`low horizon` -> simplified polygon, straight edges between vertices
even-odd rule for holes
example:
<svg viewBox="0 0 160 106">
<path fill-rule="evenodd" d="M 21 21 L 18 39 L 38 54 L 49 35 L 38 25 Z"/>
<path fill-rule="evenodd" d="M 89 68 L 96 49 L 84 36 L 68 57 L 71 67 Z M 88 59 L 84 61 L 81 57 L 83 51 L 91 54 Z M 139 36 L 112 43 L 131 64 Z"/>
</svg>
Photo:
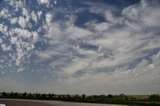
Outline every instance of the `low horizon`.
<svg viewBox="0 0 160 106">
<path fill-rule="evenodd" d="M 159 95 L 160 95 L 159 93 L 147 94 L 127 94 L 123 93 L 113 94 L 109 93 L 97 94 L 87 94 L 83 93 L 79 94 L 72 93 L 74 94 L 64 93 L 57 93 L 51 92 L 47 93 L 43 92 L 20 92 L 12 91 L 6 92 L 7 91 L 4 91 L 0 92 L 0 94 L 1 94 L 5 92 L 5 93 L 10 93 L 8 94 L 13 93 L 17 93 L 21 94 L 25 93 L 30 94 L 49 94 L 62 95 L 84 95 L 88 96 L 95 95 L 107 95 L 105 96 L 110 95 L 115 95 L 113 96 L 117 95 L 121 95 L 132 96 L 136 95 L 134 96 L 138 95 L 137 96 L 143 95 L 143 96 L 156 95 L 154 94 Z"/>
<path fill-rule="evenodd" d="M 127 95 L 133 95 L 131 94 L 141 95 L 160 94 L 160 15 L 160 0 L 80 0 L 82 1 L 74 0 L 15 0 L 17 1 L 9 0 L 0 0 L 0 92 L 33 92 L 63 94 L 119 94 L 123 93 Z"/>
</svg>

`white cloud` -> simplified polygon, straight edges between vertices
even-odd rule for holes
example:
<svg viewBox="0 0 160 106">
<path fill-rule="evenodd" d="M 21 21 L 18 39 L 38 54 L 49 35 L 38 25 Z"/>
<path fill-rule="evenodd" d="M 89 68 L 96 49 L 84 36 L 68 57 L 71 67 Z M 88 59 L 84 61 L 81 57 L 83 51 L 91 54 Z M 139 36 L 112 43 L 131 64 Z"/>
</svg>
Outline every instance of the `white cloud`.
<svg viewBox="0 0 160 106">
<path fill-rule="evenodd" d="M 37 14 L 37 15 L 40 20 L 41 14 L 42 16 L 42 11 L 38 11 Z"/>
<path fill-rule="evenodd" d="M 37 21 L 37 15 L 33 10 L 31 13 L 32 21 L 33 19 L 36 23 Z M 39 15 L 39 17 L 40 17 L 40 16 Z"/>
<path fill-rule="evenodd" d="M 122 14 L 127 18 L 135 21 L 139 21 L 140 15 L 141 14 L 139 14 L 141 10 L 139 9 L 142 8 L 136 5 L 132 5 L 134 6 L 130 6 L 124 9 L 123 8 Z"/>
<path fill-rule="evenodd" d="M 107 11 L 105 14 L 105 16 L 106 20 L 114 24 L 118 23 L 118 19 L 115 17 L 113 15 L 111 11 Z"/>
<path fill-rule="evenodd" d="M 60 32 L 62 32 L 59 24 L 57 23 L 52 23 L 51 25 L 46 28 L 47 29 L 49 29 L 47 35 L 48 38 L 52 38 L 54 40 L 58 40 L 60 37 L 62 33 Z"/>
<path fill-rule="evenodd" d="M 7 9 L 3 9 L 1 10 L 0 11 L 0 17 L 6 18 L 10 17 L 9 11 Z"/>
<path fill-rule="evenodd" d="M 74 26 L 70 26 L 70 27 L 66 29 L 66 31 L 67 35 L 71 37 L 72 39 L 76 39 L 86 37 L 92 35 L 93 35 L 93 33 L 85 29 Z"/>
<path fill-rule="evenodd" d="M 104 22 L 103 23 L 99 23 L 94 25 L 96 31 L 97 30 L 99 32 L 105 31 L 109 29 L 112 25 L 112 24 Z"/>
<path fill-rule="evenodd" d="M 38 0 L 36 1 L 40 4 L 47 4 L 51 1 L 49 0 Z"/>
<path fill-rule="evenodd" d="M 64 68 L 63 69 L 65 74 L 67 74 L 71 75 L 78 71 L 80 71 L 87 68 L 90 64 L 87 60 L 88 59 L 84 60 L 80 60 L 76 59 L 78 60 L 73 60 L 73 62 L 68 66 Z"/>
<path fill-rule="evenodd" d="M 29 21 L 31 17 L 29 16 L 31 16 L 28 10 L 24 7 L 20 8 L 22 9 L 22 14 L 24 18 L 25 16 L 25 21 L 28 22 L 29 22 Z"/>
<path fill-rule="evenodd" d="M 155 33 L 159 32 L 158 31 L 152 30 L 146 33 L 147 29 L 144 29 L 150 27 L 155 27 L 160 26 L 159 21 L 156 20 L 160 17 L 156 14 L 159 10 L 159 8 L 149 7 L 145 9 L 139 5 L 136 4 L 129 7 L 126 7 L 122 12 L 123 17 L 114 17 L 110 12 L 106 14 L 106 20 L 110 21 L 109 22 L 103 23 L 102 32 L 100 37 L 96 37 L 96 39 L 88 39 L 89 44 L 97 45 L 104 48 L 100 50 L 108 49 L 112 51 L 114 56 L 110 59 L 110 58 L 100 60 L 100 61 L 93 62 L 95 68 L 97 67 L 114 66 L 129 62 L 146 55 L 148 53 L 147 50 L 158 48 L 160 47 L 158 42 L 156 42 L 160 39 Z M 125 27 L 114 28 L 117 24 L 123 25 Z M 155 13 L 154 15 L 150 16 L 150 12 L 151 10 L 152 12 L 151 13 Z M 149 21 L 143 21 L 146 17 Z M 120 22 L 115 20 L 124 20 Z M 107 26 L 111 24 L 109 23 L 113 23 L 110 25 L 114 27 Z M 97 27 L 94 28 L 97 30 Z M 157 24 L 154 23 L 157 22 Z M 155 18 L 157 19 L 152 19 Z M 157 37 L 152 37 L 155 36 Z"/>
<path fill-rule="evenodd" d="M 25 28 L 27 23 L 26 22 L 25 18 L 23 17 L 19 17 L 19 18 L 18 22 L 21 27 L 24 28 Z"/>
<path fill-rule="evenodd" d="M 23 61 L 25 58 L 26 55 L 27 57 L 29 50 L 30 52 L 33 48 L 34 50 L 34 44 L 39 38 L 39 36 L 37 32 L 35 31 L 33 31 L 31 32 L 26 29 L 17 28 L 13 29 L 15 28 L 11 28 L 9 31 L 10 44 L 15 45 L 16 48 L 15 52 L 16 50 L 16 54 L 12 55 L 10 55 L 12 58 L 14 62 L 15 60 L 15 65 L 19 66 Z M 5 51 L 11 50 L 11 46 L 4 43 L 2 43 L 1 46 L 2 50 Z M 30 41 L 25 41 L 25 40 L 29 39 L 28 40 L 30 39 Z"/>
<path fill-rule="evenodd" d="M 10 44 L 9 46 L 8 46 L 4 44 L 1 44 L 1 49 L 2 47 L 3 51 L 9 51 L 11 48 Z"/>
<path fill-rule="evenodd" d="M 2 34 L 7 34 L 8 28 L 8 27 L 2 24 L 0 24 L 0 32 L 4 33 Z"/>
<path fill-rule="evenodd" d="M 33 30 L 30 22 L 29 22 L 31 19 L 35 21 L 39 20 L 37 16 L 41 17 L 42 13 L 41 11 L 37 12 L 33 11 L 30 12 L 29 8 L 27 6 L 25 1 L 21 1 L 17 0 L 19 1 L 3 1 L 7 3 L 14 9 L 10 10 L 9 8 L 4 7 L 4 9 L 0 10 L 0 17 L 4 19 L 5 20 L 4 22 L 0 24 L 0 32 L 4 35 L 0 37 L 0 47 L 1 51 L 5 52 L 4 56 L 3 56 L 0 58 L 4 61 L 1 63 L 4 63 L 8 58 L 13 59 L 9 61 L 11 62 L 6 64 L 11 67 L 12 67 L 16 65 L 19 67 L 24 61 L 24 60 L 30 56 L 29 52 L 35 48 L 34 44 L 38 41 L 39 37 L 38 33 L 36 30 L 32 31 Z M 10 25 L 6 22 L 10 22 L 11 25 L 9 26 Z M 18 25 L 19 23 L 19 27 Z M 15 63 L 12 63 L 13 62 Z"/>
<path fill-rule="evenodd" d="M 18 38 L 16 37 L 11 37 L 11 43 L 14 44 L 17 42 Z"/>
<path fill-rule="evenodd" d="M 23 29 L 15 28 L 14 31 L 14 33 L 21 37 L 28 38 L 30 38 L 32 34 L 32 33 L 25 29 Z"/>
<path fill-rule="evenodd" d="M 54 4 L 57 4 L 57 0 L 54 0 Z"/>
<path fill-rule="evenodd" d="M 52 14 L 48 13 L 49 14 L 46 14 L 45 18 L 46 16 L 46 23 L 49 25 L 51 23 L 52 19 Z"/>
<path fill-rule="evenodd" d="M 38 36 L 37 32 L 33 31 L 35 32 L 32 32 L 32 33 L 34 44 L 37 40 L 38 42 L 39 34 Z"/>
<path fill-rule="evenodd" d="M 11 18 L 10 21 L 11 24 L 16 24 L 18 20 L 18 18 Z"/>
<path fill-rule="evenodd" d="M 132 5 L 124 9 L 123 9 L 122 13 L 124 16 L 125 17 L 132 20 L 137 22 L 142 25 L 144 26 L 142 27 L 156 27 L 160 25 L 160 22 L 158 20 L 160 16 L 159 14 L 160 8 L 156 6 L 156 2 L 157 4 L 156 0 L 150 2 L 146 0 L 142 0 L 141 3 L 140 7 L 139 5 Z"/>
<path fill-rule="evenodd" d="M 68 55 L 67 54 L 66 50 L 69 48 L 74 48 L 74 49 L 78 54 L 86 56 L 87 60 L 87 62 L 83 57 L 82 59 L 78 61 L 74 61 L 79 65 L 72 63 L 62 68 L 67 72 L 71 74 L 71 75 L 78 71 L 85 69 L 86 69 L 86 74 L 88 70 L 93 70 L 93 71 L 102 68 L 112 67 L 113 68 L 120 65 L 126 65 L 131 62 L 135 60 L 144 56 L 144 57 L 148 54 L 147 50 L 158 48 L 160 47 L 158 42 L 157 42 L 160 38 L 155 35 L 156 31 L 152 30 L 148 33 L 145 32 L 145 28 L 149 27 L 147 23 L 141 20 L 149 16 L 147 15 L 146 15 L 149 11 L 145 9 L 143 9 L 142 5 L 136 4 L 131 6 L 124 8 L 122 12 L 122 16 L 118 17 L 114 16 L 111 11 L 108 10 L 104 11 L 104 15 L 106 19 L 106 22 L 100 23 L 93 23 L 91 22 L 89 26 L 85 29 L 75 26 L 74 23 L 75 17 L 70 18 L 70 20 L 66 23 L 67 27 L 63 29 L 61 29 L 59 23 L 54 22 L 53 24 L 51 21 L 51 17 L 50 20 L 46 14 L 46 22 L 51 24 L 47 28 L 46 26 L 47 34 L 47 38 L 51 38 L 49 42 L 50 46 L 51 46 L 49 51 L 43 52 L 42 52 L 38 55 L 44 58 L 49 58 L 59 52 L 64 53 L 64 55 Z M 95 46 L 100 48 L 99 50 L 95 51 L 87 49 L 80 48 L 78 43 L 81 42 L 79 39 L 82 40 L 86 39 L 86 41 L 81 41 L 84 43 L 95 45 Z M 157 7 L 156 9 L 149 7 L 150 11 L 153 11 L 156 13 L 157 10 L 158 11 Z M 83 59 L 85 64 L 89 64 L 89 67 L 83 67 Z M 159 19 L 159 16 L 154 14 L 152 17 Z M 70 40 L 77 43 L 70 44 Z M 158 23 L 157 25 L 153 23 L 152 26 L 157 27 Z M 93 32 L 88 29 L 92 29 L 95 31 Z M 107 57 L 103 58 L 106 53 Z M 58 48 L 54 48 L 55 44 Z M 143 14 L 144 12 L 144 15 L 140 15 L 138 14 Z M 116 27 L 118 26 L 123 26 L 121 27 Z M 157 37 L 152 37 L 152 36 L 156 36 Z M 76 58 L 80 58 L 78 57 L 73 57 Z M 77 47 L 76 49 L 76 45 L 78 45 Z M 66 71 L 69 70 L 71 71 Z"/>
<path fill-rule="evenodd" d="M 159 14 L 160 8 L 143 0 L 140 4 L 132 5 L 123 9 L 121 15 L 115 17 L 113 11 L 105 7 L 104 4 L 98 4 L 98 7 L 94 5 L 90 4 L 90 11 L 97 14 L 103 14 L 105 21 L 99 23 L 95 21 L 89 21 L 86 25 L 88 24 L 87 28 L 82 28 L 75 25 L 76 16 L 72 15 L 66 15 L 68 21 L 63 21 L 53 22 L 54 18 L 54 9 L 52 12 L 42 13 L 41 9 L 37 12 L 27 9 L 24 2 L 19 1 L 15 3 L 13 2 L 9 2 L 17 9 L 22 11 L 22 16 L 9 18 L 10 23 L 14 24 L 18 23 L 21 27 L 21 28 L 15 26 L 10 28 L 0 23 L 0 31 L 4 34 L 3 38 L 0 38 L 0 46 L 2 50 L 6 52 L 12 49 L 12 44 L 16 48 L 14 52 L 16 54 L 10 54 L 15 63 L 14 64 L 20 67 L 18 72 L 25 70 L 21 65 L 25 60 L 30 53 L 31 52 L 36 54 L 40 57 L 38 61 L 46 63 L 45 61 L 50 62 L 45 65 L 44 63 L 44 67 L 48 69 L 48 64 L 51 64 L 51 66 L 55 66 L 54 69 L 58 74 L 57 76 L 59 81 L 56 86 L 57 91 L 64 90 L 67 92 L 73 91 L 74 92 L 95 93 L 95 91 L 99 93 L 103 93 L 107 91 L 111 93 L 116 93 L 113 91 L 122 92 L 130 92 L 134 93 L 138 91 L 147 93 L 155 93 L 152 91 L 157 90 L 159 93 L 159 64 L 160 66 L 159 58 L 159 54 L 152 56 L 154 53 L 155 55 L 160 47 L 159 29 L 160 25 L 160 16 Z M 31 31 L 32 27 L 29 27 L 29 23 L 31 26 L 30 20 L 34 20 L 36 22 L 44 17 L 45 22 L 41 27 L 40 25 L 37 31 Z M 41 44 L 39 48 L 44 47 L 45 49 L 41 51 L 36 49 L 34 44 L 38 41 L 44 41 L 45 45 Z M 4 18 L 5 16 L 9 17 L 9 10 L 1 10 L 0 15 Z M 38 4 L 49 4 L 50 0 L 38 0 Z M 147 56 L 152 59 L 153 63 L 149 63 L 148 61 L 143 58 Z M 132 67 L 132 69 L 128 69 L 131 63 L 133 63 L 135 67 Z M 9 40 L 9 44 L 6 43 L 5 40 Z M 67 78 L 63 79 L 62 76 L 67 76 Z M 77 75 L 82 72 L 84 75 Z M 52 61 L 53 58 L 57 58 L 56 59 Z M 108 70 L 112 68 L 112 71 Z M 152 83 L 155 86 L 151 86 Z M 43 34 L 39 36 L 42 32 Z M 35 50 L 32 52 L 33 48 Z M 49 74 L 52 72 L 48 72 Z M 75 73 L 77 76 L 75 77 Z"/>
<path fill-rule="evenodd" d="M 55 54 L 53 51 L 45 51 L 41 52 L 38 52 L 37 55 L 43 59 L 47 59 L 51 58 L 52 55 L 56 55 Z"/>
<path fill-rule="evenodd" d="M 123 68 L 123 67 L 116 70 L 112 73 L 100 73 L 89 75 L 91 74 L 86 74 L 85 76 L 78 78 L 74 78 L 70 77 L 70 78 L 64 81 L 64 80 L 59 82 L 60 85 L 58 86 L 65 86 L 66 92 L 69 93 L 76 92 L 80 93 L 83 92 L 91 94 L 95 94 L 95 90 L 97 91 L 96 94 L 101 94 L 105 92 L 108 93 L 119 94 L 120 92 L 124 92 L 127 94 L 147 94 L 158 93 L 160 92 L 159 87 L 159 79 L 160 81 L 159 74 L 160 74 L 159 67 L 160 63 L 158 59 L 160 58 L 159 52 L 157 55 L 153 56 L 153 61 L 154 61 L 151 65 L 150 63 L 149 65 L 147 60 L 143 60 L 136 68 L 132 69 Z M 59 89 L 63 91 L 65 89 Z M 100 88 L 100 90 L 96 90 Z M 79 89 L 77 88 L 81 88 L 81 89 Z M 82 89 L 82 88 L 86 88 L 84 89 Z M 89 91 L 86 90 L 88 89 Z"/>
</svg>

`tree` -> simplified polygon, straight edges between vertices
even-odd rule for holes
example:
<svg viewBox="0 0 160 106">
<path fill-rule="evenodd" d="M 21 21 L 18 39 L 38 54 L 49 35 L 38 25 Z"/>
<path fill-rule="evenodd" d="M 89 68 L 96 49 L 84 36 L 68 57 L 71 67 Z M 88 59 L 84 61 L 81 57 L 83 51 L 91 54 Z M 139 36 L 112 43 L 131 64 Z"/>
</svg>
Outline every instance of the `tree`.
<svg viewBox="0 0 160 106">
<path fill-rule="evenodd" d="M 160 99 L 160 95 L 156 94 L 152 94 L 154 95 L 150 95 L 148 98 L 148 100 L 153 101 L 159 101 Z"/>
<path fill-rule="evenodd" d="M 26 98 L 27 94 L 26 92 L 22 94 L 22 98 Z"/>
<path fill-rule="evenodd" d="M 2 96 L 5 97 L 7 96 L 6 92 L 2 92 Z"/>
<path fill-rule="evenodd" d="M 16 98 L 18 97 L 18 93 L 16 92 L 17 93 L 13 93 L 13 97 Z"/>
<path fill-rule="evenodd" d="M 41 97 L 42 99 L 46 99 L 47 95 L 46 97 L 46 94 L 42 94 Z"/>
<path fill-rule="evenodd" d="M 82 94 L 82 99 L 85 99 L 86 97 L 86 95 L 84 94 Z"/>
<path fill-rule="evenodd" d="M 36 100 L 37 99 L 41 99 L 41 94 L 37 93 L 35 95 Z"/>
<path fill-rule="evenodd" d="M 127 95 L 126 95 L 122 93 L 122 94 L 119 95 L 119 98 L 122 100 L 128 100 L 128 99 Z"/>
<path fill-rule="evenodd" d="M 108 94 L 108 98 L 113 98 L 114 96 L 112 94 Z"/>
<path fill-rule="evenodd" d="M 50 93 L 47 95 L 48 99 L 53 99 L 53 95 Z"/>
</svg>

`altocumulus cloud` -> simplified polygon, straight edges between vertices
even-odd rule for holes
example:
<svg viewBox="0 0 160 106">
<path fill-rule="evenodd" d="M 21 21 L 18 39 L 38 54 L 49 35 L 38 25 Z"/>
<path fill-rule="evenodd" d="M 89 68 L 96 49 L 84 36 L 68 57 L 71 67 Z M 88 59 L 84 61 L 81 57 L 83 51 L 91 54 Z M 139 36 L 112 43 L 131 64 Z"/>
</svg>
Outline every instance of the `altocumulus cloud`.
<svg viewBox="0 0 160 106">
<path fill-rule="evenodd" d="M 138 2 L 122 8 L 102 3 L 89 0 L 80 2 L 76 2 L 73 0 L 59 1 L 61 0 L 52 0 L 22 1 L 14 1 L 7 0 L 2 2 L 7 6 L 1 8 L 0 15 L 0 77 L 0 84 L 4 87 L 0 87 L 1 90 L 7 89 L 8 91 L 13 89 L 21 91 L 45 92 L 68 93 L 86 93 L 90 94 L 117 93 L 143 94 L 160 93 L 160 76 L 160 42 L 160 30 L 159 32 L 160 24 L 159 20 L 160 18 L 160 2 L 157 0 L 142 0 Z M 79 3 L 79 7 L 75 7 L 73 3 Z M 84 15 L 81 18 L 79 14 Z M 36 3 L 36 6 L 31 5 Z M 87 14 L 92 16 L 90 18 Z"/>
</svg>

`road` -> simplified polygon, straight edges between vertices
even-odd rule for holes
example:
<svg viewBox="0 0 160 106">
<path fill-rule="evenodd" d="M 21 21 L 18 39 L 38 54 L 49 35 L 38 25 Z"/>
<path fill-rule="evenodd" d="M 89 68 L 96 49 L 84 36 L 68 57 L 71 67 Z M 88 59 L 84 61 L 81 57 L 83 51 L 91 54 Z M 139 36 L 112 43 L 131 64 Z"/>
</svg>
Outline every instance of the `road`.
<svg viewBox="0 0 160 106">
<path fill-rule="evenodd" d="M 0 99 L 0 104 L 6 104 L 6 106 L 126 106 L 124 105 L 118 105 L 104 104 L 98 104 L 84 103 L 78 103 L 68 102 L 54 101 L 47 101 L 43 100 L 45 101 L 41 100 L 28 100 L 14 99 Z"/>
</svg>

